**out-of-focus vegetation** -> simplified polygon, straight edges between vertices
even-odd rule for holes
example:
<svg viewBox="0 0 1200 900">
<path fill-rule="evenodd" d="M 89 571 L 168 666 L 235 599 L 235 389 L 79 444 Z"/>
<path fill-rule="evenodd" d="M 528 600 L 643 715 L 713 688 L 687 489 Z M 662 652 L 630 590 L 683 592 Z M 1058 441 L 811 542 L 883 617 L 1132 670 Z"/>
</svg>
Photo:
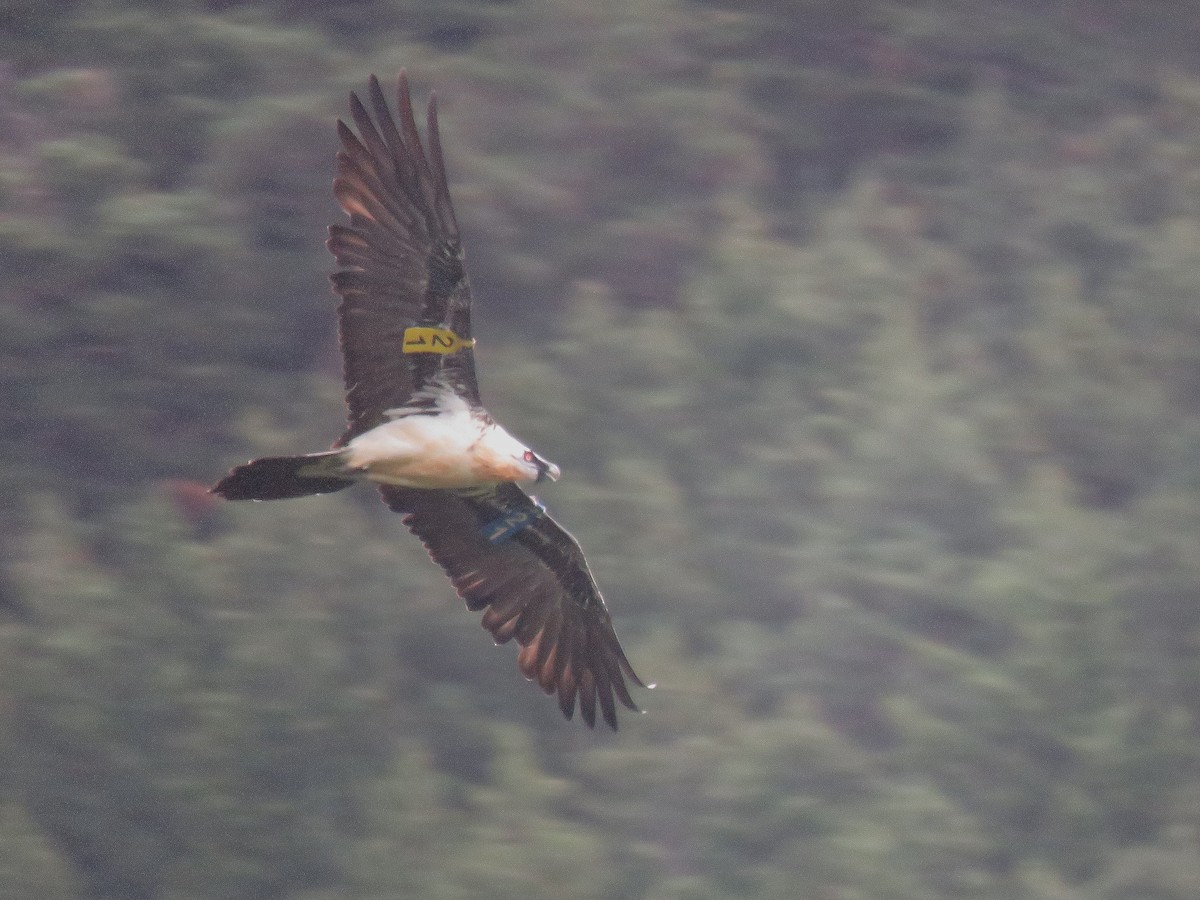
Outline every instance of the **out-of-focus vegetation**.
<svg viewBox="0 0 1200 900">
<path fill-rule="evenodd" d="M 469 0 L 171 0 L 0 1 L 0 492 L 0 895 L 25 898 L 495 897 L 1129 900 L 1195 900 L 1200 865 L 1200 14 L 1192 2 L 948 2 Z M 585 545 L 638 671 L 660 685 L 617 735 L 586 732 L 519 679 L 510 649 L 493 650 L 419 546 L 367 491 L 278 505 L 216 506 L 203 490 L 231 464 L 264 452 L 319 448 L 339 432 L 342 412 L 323 226 L 338 219 L 328 189 L 345 90 L 407 65 L 422 96 L 434 84 L 475 286 L 484 398 L 503 420 L 568 473 L 543 499 Z"/>
</svg>

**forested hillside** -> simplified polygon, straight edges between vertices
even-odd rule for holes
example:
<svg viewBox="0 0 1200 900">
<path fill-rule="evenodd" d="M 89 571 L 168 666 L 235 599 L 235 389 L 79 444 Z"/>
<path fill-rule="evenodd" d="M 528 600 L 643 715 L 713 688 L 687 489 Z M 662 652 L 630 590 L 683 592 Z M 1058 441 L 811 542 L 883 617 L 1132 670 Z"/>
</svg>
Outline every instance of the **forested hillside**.
<svg viewBox="0 0 1200 900">
<path fill-rule="evenodd" d="M 1195 900 L 1200 874 L 1200 10 L 1194 3 L 760 0 L 269 0 L 0 0 L 0 556 L 0 898 L 550 898 L 894 900 Z M 483 398 L 500 420 L 565 470 L 539 497 L 584 546 L 635 668 L 653 683 L 615 735 L 570 722 L 517 672 L 512 647 L 495 648 L 420 546 L 368 488 L 283 504 L 221 504 L 204 491 L 232 465 L 257 455 L 324 448 L 344 421 L 325 227 L 341 219 L 331 194 L 336 119 L 371 72 L 389 80 L 405 65 L 420 103 L 436 87 L 451 183 L 474 284 Z"/>
</svg>

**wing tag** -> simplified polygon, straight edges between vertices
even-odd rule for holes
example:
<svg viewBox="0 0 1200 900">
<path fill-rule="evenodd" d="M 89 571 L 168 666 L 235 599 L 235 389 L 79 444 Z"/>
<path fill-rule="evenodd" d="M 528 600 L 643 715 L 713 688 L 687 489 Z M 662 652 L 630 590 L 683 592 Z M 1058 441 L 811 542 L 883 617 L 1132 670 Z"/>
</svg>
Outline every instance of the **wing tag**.
<svg viewBox="0 0 1200 900">
<path fill-rule="evenodd" d="M 510 509 L 499 517 L 484 525 L 481 529 L 482 536 L 491 544 L 501 544 L 532 524 L 544 508 L 535 500 L 535 509 Z"/>
<path fill-rule="evenodd" d="M 422 353 L 448 354 L 473 347 L 476 339 L 461 337 L 451 330 L 443 328 L 423 326 L 411 326 L 405 329 L 402 342 L 402 349 L 405 354 Z"/>
</svg>

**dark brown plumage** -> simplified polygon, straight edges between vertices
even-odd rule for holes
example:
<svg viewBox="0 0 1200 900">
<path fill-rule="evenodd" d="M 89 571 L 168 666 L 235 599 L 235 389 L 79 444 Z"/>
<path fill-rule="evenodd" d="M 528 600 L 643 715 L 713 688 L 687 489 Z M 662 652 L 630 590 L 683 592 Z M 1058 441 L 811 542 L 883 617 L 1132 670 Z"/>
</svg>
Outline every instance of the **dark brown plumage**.
<svg viewBox="0 0 1200 900">
<path fill-rule="evenodd" d="M 459 232 L 449 195 L 438 129 L 435 98 L 430 100 L 427 115 L 430 155 L 427 159 L 418 135 L 405 71 L 400 72 L 397 89 L 400 130 L 392 118 L 378 80 L 371 76 L 368 94 L 378 127 L 356 94 L 350 94 L 351 111 L 361 139 L 340 119 L 336 124 L 343 148 L 338 154 L 334 194 L 350 219 L 350 226 L 331 225 L 327 246 L 343 269 L 332 276 L 335 291 L 343 298 L 338 310 L 349 425 L 339 444 L 382 423 L 385 410 L 402 407 L 435 378 L 444 378 L 455 391 L 475 405 L 480 404 L 471 349 L 447 355 L 402 353 L 403 332 L 411 325 L 444 325 L 463 338 L 470 338 L 471 291 L 464 269 Z"/>
<path fill-rule="evenodd" d="M 405 524 L 421 539 L 434 560 L 442 566 L 470 610 L 486 610 L 481 621 L 500 645 L 514 638 L 522 649 L 517 658 L 522 673 L 549 694 L 556 694 L 560 709 L 570 719 L 577 703 L 586 724 L 593 726 L 598 705 L 605 722 L 617 729 L 614 698 L 629 709 L 637 710 L 624 679 L 644 687 L 626 657 L 615 634 L 608 611 L 576 541 L 514 484 L 504 484 L 483 495 L 384 487 L 379 490 L 391 509 L 403 515 Z M 516 511 L 532 516 L 532 523 L 502 543 L 489 543 L 481 534 L 481 529 L 502 514 Z"/>
<path fill-rule="evenodd" d="M 357 476 L 379 481 L 383 499 L 419 537 L 471 610 L 483 611 L 482 623 L 498 643 L 517 640 L 519 670 L 556 699 L 568 720 L 577 707 L 589 728 L 595 725 L 597 709 L 608 726 L 617 729 L 616 703 L 636 711 L 626 680 L 642 687 L 617 638 L 607 609 L 577 542 L 515 483 L 487 481 L 464 488 L 402 486 L 383 477 L 339 468 L 343 454 L 410 416 L 448 417 L 456 404 L 483 434 L 497 427 L 481 404 L 471 347 L 471 291 L 464 267 L 459 232 L 449 193 L 433 97 L 427 111 L 427 151 L 420 141 L 404 71 L 397 86 L 398 127 L 376 78 L 370 77 L 369 108 L 351 93 L 350 108 L 358 135 L 339 119 L 337 127 L 341 142 L 333 191 L 351 223 L 331 226 L 328 244 L 340 267 L 331 280 L 340 300 L 338 315 L 349 418 L 346 430 L 329 453 L 262 459 L 236 468 L 212 490 L 230 499 L 275 499 L 339 490 Z M 404 353 L 404 332 L 415 325 L 450 330 L 467 344 L 453 353 Z M 557 469 L 526 449 L 525 462 L 538 466 L 536 477 L 557 477 Z"/>
</svg>

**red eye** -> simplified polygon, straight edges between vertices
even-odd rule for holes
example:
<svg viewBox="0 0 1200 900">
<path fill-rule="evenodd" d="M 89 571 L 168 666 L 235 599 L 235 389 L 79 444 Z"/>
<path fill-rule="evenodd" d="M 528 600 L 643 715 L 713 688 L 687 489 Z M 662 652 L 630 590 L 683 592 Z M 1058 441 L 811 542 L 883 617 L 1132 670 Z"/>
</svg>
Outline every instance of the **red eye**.
<svg viewBox="0 0 1200 900">
<path fill-rule="evenodd" d="M 525 462 L 532 463 L 535 461 L 535 455 L 532 450 L 525 450 L 523 457 Z"/>
</svg>

